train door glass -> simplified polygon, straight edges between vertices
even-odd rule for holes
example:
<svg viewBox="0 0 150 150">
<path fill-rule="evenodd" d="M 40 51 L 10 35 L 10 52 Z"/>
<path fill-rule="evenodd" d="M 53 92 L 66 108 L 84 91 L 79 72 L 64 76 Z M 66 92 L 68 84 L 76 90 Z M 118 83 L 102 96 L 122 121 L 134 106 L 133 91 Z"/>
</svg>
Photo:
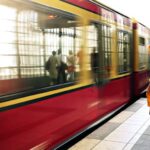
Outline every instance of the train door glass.
<svg viewBox="0 0 150 150">
<path fill-rule="evenodd" d="M 111 68 L 111 57 L 112 53 L 111 48 L 111 38 L 112 40 L 111 31 L 111 27 L 103 24 L 91 23 L 92 24 L 88 26 L 87 31 L 88 35 L 87 36 L 88 47 L 87 45 L 88 53 L 88 57 L 91 57 L 87 60 L 89 60 L 88 67 L 92 72 L 92 77 L 93 75 L 94 80 L 97 80 L 97 82 L 101 82 L 103 84 L 108 78 L 110 74 Z"/>
<path fill-rule="evenodd" d="M 106 76 L 107 79 L 110 75 L 110 72 L 112 68 L 111 64 L 112 66 L 111 60 L 112 62 L 111 55 L 112 57 L 111 45 L 111 41 L 112 37 L 111 32 L 111 27 L 107 25 L 102 24 L 101 27 L 101 42 L 102 40 L 101 46 L 104 57 L 104 65 L 103 63 L 104 68 L 103 68 L 105 73 L 104 73 Z"/>
<path fill-rule="evenodd" d="M 146 47 L 145 38 L 143 37 L 139 37 L 139 69 L 142 69 L 146 68 L 147 64 L 146 66 L 148 59 L 148 53 Z"/>
<path fill-rule="evenodd" d="M 16 46 L 16 25 L 17 9 L 8 7 L 6 6 L 0 5 L 0 41 L 0 80 L 9 79 L 17 78 L 18 76 L 18 69 L 17 64 L 18 66 L 17 60 L 17 56 L 16 58 L 17 53 Z M 4 12 L 8 12 L 9 13 L 4 13 Z"/>
<path fill-rule="evenodd" d="M 88 32 L 87 39 L 87 44 L 88 42 L 87 46 L 88 44 L 87 48 L 87 52 L 89 55 L 87 56 L 91 58 L 88 59 L 89 61 L 87 65 L 88 70 L 96 69 L 97 65 L 99 64 L 95 64 L 96 66 L 94 66 L 93 61 L 97 61 L 95 60 L 93 60 L 91 55 L 93 54 L 94 55 L 95 53 L 98 54 L 98 37 L 97 33 L 98 34 L 96 26 L 94 24 L 90 25 L 87 27 L 87 34 Z"/>
<path fill-rule="evenodd" d="M 122 31 L 118 31 L 118 73 L 120 74 L 129 72 L 130 64 L 130 34 L 128 32 Z"/>
<path fill-rule="evenodd" d="M 78 80 L 79 76 L 79 72 L 81 71 L 80 65 L 81 65 L 79 61 L 81 60 L 78 60 L 83 58 L 79 58 L 78 52 L 81 50 L 82 40 L 81 42 L 82 37 L 83 27 L 81 24 L 79 25 L 77 20 L 77 22 L 76 26 L 64 28 L 61 28 L 61 35 L 60 42 L 60 46 L 62 50 L 62 58 L 64 62 L 68 65 L 67 76 L 67 81 L 73 81 Z"/>
<path fill-rule="evenodd" d="M 86 36 L 87 40 L 86 38 L 87 42 L 87 57 L 88 55 L 87 59 L 88 57 L 87 61 L 88 59 L 87 64 L 87 70 L 91 72 L 92 77 L 91 78 L 95 81 L 93 82 L 97 82 L 98 78 L 99 66 L 99 57 L 98 42 L 98 31 L 97 31 L 98 29 L 96 25 L 97 24 L 92 23 L 88 26 L 87 27 L 87 38 Z"/>
</svg>

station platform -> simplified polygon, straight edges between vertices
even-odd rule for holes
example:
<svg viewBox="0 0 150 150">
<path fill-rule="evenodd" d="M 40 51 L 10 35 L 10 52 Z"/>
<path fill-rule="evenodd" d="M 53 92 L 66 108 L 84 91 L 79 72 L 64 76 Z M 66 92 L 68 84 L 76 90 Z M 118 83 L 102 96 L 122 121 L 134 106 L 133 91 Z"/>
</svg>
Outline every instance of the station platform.
<svg viewBox="0 0 150 150">
<path fill-rule="evenodd" d="M 71 150 L 150 150 L 150 122 L 149 107 L 148 109 L 146 98 L 140 98 L 134 103 L 111 119 L 91 133 L 83 139 L 68 149 Z"/>
</svg>

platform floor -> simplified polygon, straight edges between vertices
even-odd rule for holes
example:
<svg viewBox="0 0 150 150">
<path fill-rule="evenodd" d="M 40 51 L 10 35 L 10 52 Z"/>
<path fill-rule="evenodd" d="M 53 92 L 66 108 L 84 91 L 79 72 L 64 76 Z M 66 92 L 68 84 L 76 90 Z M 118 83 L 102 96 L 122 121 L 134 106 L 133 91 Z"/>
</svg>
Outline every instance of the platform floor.
<svg viewBox="0 0 150 150">
<path fill-rule="evenodd" d="M 76 144 L 70 148 L 68 149 L 71 150 L 150 150 L 150 121 L 149 108 L 147 107 L 146 98 L 141 98 L 138 100 L 123 111 L 117 115 L 100 127 Z"/>
</svg>

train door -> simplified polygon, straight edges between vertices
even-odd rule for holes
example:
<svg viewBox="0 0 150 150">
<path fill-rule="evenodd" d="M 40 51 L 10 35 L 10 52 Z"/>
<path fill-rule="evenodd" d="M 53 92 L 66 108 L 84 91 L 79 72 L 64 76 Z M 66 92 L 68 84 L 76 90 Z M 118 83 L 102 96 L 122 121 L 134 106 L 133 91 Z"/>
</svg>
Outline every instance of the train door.
<svg viewBox="0 0 150 150">
<path fill-rule="evenodd" d="M 88 32 L 88 40 L 87 45 L 89 53 L 90 60 L 90 64 L 91 70 L 90 68 L 91 73 L 91 77 L 96 85 L 101 87 L 101 86 L 105 85 L 108 81 L 109 73 L 111 72 L 109 72 L 111 61 L 111 55 L 110 51 L 111 47 L 110 44 L 110 40 L 111 40 L 107 34 L 110 34 L 105 32 L 108 32 L 108 30 L 107 26 L 101 25 L 103 24 L 95 23 L 91 23 L 88 27 L 87 34 Z"/>
<path fill-rule="evenodd" d="M 109 44 L 110 40 L 106 34 L 107 34 L 107 26 L 101 25 L 103 24 L 99 24 L 97 25 L 98 37 L 98 41 L 99 57 L 99 73 L 98 71 L 99 76 L 98 85 L 102 86 L 106 84 L 108 81 L 109 73 L 111 72 L 109 72 L 111 60 L 110 51 L 111 46 Z"/>
<path fill-rule="evenodd" d="M 91 114 L 95 112 L 95 117 L 97 114 L 97 117 L 101 117 L 105 115 L 110 111 L 111 107 L 115 107 L 115 103 L 112 99 L 109 90 L 113 90 L 110 88 L 113 86 L 109 80 L 113 66 L 112 68 L 112 49 L 111 44 L 112 38 L 111 27 L 107 25 L 93 22 L 88 25 L 87 30 L 87 44 L 88 54 L 90 65 L 90 66 L 89 70 L 91 74 L 91 78 L 94 86 L 91 88 L 92 94 L 91 98 L 94 98 L 91 101 L 90 109 L 89 110 Z"/>
</svg>

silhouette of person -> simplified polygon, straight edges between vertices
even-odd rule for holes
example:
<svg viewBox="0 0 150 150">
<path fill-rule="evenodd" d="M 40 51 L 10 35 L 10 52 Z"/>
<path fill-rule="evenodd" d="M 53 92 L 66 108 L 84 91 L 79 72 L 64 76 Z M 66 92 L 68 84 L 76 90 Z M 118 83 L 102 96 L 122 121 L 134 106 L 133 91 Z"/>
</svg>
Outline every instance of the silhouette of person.
<svg viewBox="0 0 150 150">
<path fill-rule="evenodd" d="M 58 72 L 57 82 L 58 84 L 61 83 L 65 83 L 66 81 L 66 76 L 65 69 L 67 69 L 67 64 L 66 66 L 65 62 L 63 62 L 62 58 L 61 49 L 58 49 L 58 53 L 57 57 L 58 63 L 58 68 L 57 66 Z"/>
<path fill-rule="evenodd" d="M 52 51 L 52 55 L 50 56 L 49 61 L 50 65 L 49 70 L 51 82 L 51 85 L 57 84 L 56 83 L 58 75 L 57 67 L 58 63 L 57 56 L 56 57 L 56 52 L 54 51 Z"/>
<path fill-rule="evenodd" d="M 97 80 L 97 77 L 98 73 L 97 75 L 98 71 L 98 52 L 97 54 L 96 49 L 97 48 L 93 47 L 93 50 L 91 54 L 91 68 L 93 76 L 95 81 Z"/>
</svg>

